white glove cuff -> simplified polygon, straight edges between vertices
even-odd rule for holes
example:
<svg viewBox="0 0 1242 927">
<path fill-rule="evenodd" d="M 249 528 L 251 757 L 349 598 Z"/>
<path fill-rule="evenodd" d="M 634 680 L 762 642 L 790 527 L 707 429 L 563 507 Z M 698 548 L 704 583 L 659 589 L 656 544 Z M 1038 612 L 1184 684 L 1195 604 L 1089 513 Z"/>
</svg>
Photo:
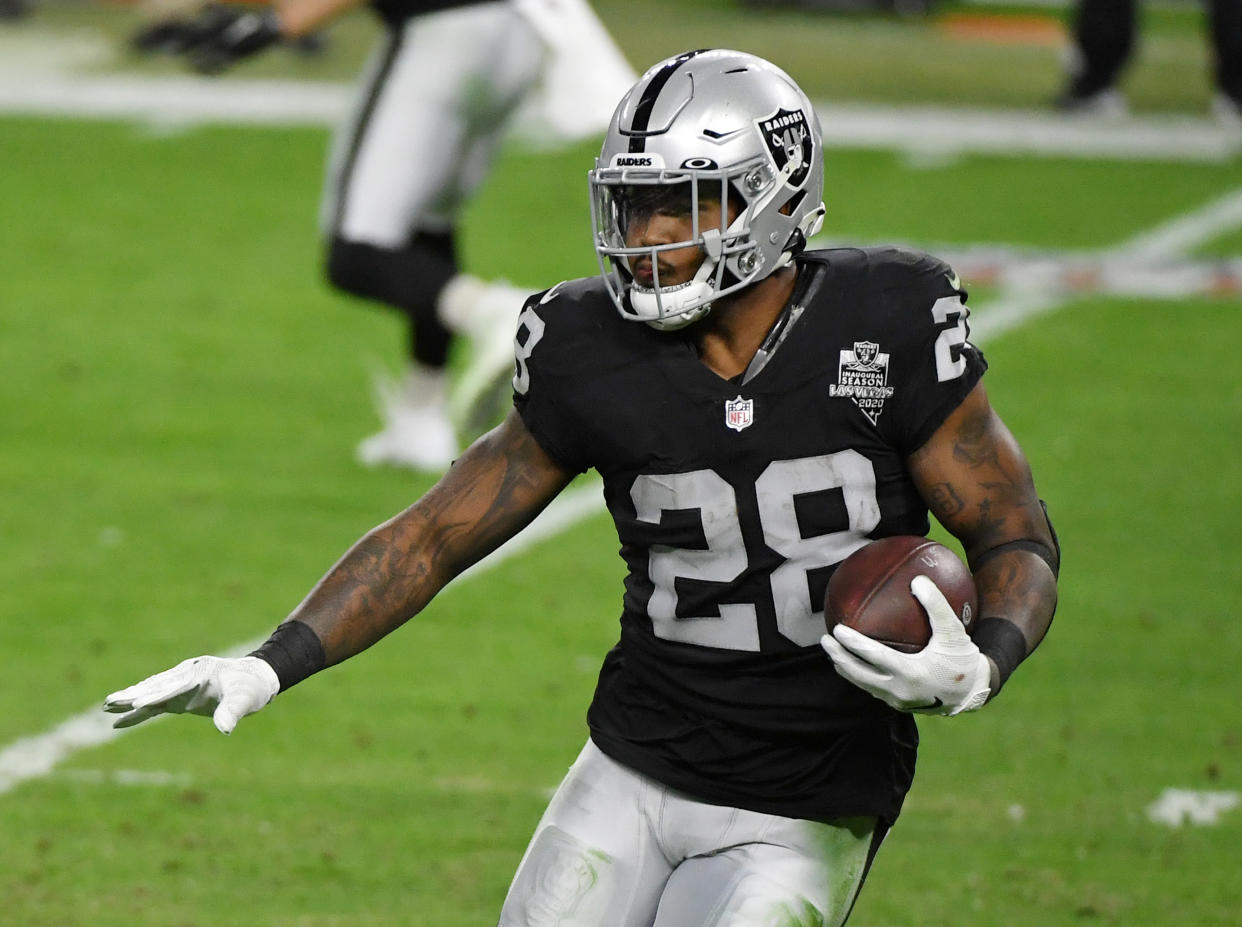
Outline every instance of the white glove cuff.
<svg viewBox="0 0 1242 927">
<path fill-rule="evenodd" d="M 981 707 L 987 702 L 991 692 L 992 669 L 993 665 L 986 655 L 979 653 L 975 665 L 969 674 L 970 678 L 970 687 L 960 704 L 951 711 L 950 715 L 976 710 Z"/>
<path fill-rule="evenodd" d="M 238 668 L 243 669 L 261 685 L 266 695 L 265 704 L 269 703 L 280 690 L 280 681 L 273 667 L 260 657 L 248 656 L 238 659 Z"/>
</svg>

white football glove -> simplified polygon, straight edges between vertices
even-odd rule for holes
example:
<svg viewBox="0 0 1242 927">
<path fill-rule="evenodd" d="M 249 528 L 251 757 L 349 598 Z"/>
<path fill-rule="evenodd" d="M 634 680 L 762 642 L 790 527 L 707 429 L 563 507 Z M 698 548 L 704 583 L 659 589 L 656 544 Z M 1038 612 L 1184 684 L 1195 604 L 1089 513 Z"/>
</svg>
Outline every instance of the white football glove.
<svg viewBox="0 0 1242 927">
<path fill-rule="evenodd" d="M 190 713 L 212 717 L 217 730 L 229 735 L 240 719 L 265 707 L 279 691 L 280 685 L 276 672 L 267 662 L 257 657 L 227 658 L 202 656 L 186 660 L 174 667 L 107 696 L 103 710 L 114 713 L 129 712 L 114 723 L 114 728 L 127 728 L 164 713 Z"/>
<path fill-rule="evenodd" d="M 954 715 L 982 707 L 990 693 L 991 663 L 970 638 L 963 625 L 935 583 L 926 576 L 916 576 L 911 583 L 911 590 L 928 614 L 933 633 L 924 650 L 911 654 L 902 652 L 871 639 L 851 628 L 839 624 L 821 638 L 821 645 L 831 659 L 838 674 L 898 710 L 931 714 Z"/>
</svg>

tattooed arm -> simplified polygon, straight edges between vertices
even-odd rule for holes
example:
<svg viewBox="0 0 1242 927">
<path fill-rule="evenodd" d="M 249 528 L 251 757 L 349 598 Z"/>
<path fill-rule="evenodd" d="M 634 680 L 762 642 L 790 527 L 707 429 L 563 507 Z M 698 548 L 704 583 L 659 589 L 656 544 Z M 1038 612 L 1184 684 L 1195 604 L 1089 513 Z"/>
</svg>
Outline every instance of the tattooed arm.
<svg viewBox="0 0 1242 927">
<path fill-rule="evenodd" d="M 1023 648 L 1013 659 L 1023 659 L 1040 643 L 1051 622 L 1057 598 L 1056 575 L 1060 563 L 1056 538 L 1034 485 L 1030 468 L 1018 443 L 991 407 L 983 385 L 979 383 L 934 434 L 907 462 L 915 481 L 936 518 L 961 541 L 978 587 L 981 623 L 976 628 L 976 637 L 987 625 L 991 634 L 999 629 L 988 618 L 1002 618 L 1021 631 L 1021 642 L 1014 638 L 1013 648 Z M 1003 677 L 1012 671 L 1012 666 L 1002 667 Z"/>
<path fill-rule="evenodd" d="M 910 590 L 927 612 L 932 632 L 928 644 L 915 654 L 898 651 L 839 624 L 820 641 L 838 674 L 900 711 L 953 715 L 977 709 L 996 695 L 1019 663 L 1040 643 L 1051 622 L 1055 606 L 1059 548 L 1020 447 L 991 407 L 981 383 L 906 462 L 914 481 L 937 519 L 962 542 L 979 592 L 980 617 L 968 634 L 942 593 L 927 577 L 915 577 Z"/>
<path fill-rule="evenodd" d="M 318 583 L 289 617 L 309 626 L 322 644 L 326 665 L 333 665 L 363 650 L 416 614 L 454 577 L 524 528 L 572 479 L 539 446 L 515 411 L 500 426 L 478 439 L 427 494 L 409 508 L 364 535 Z"/>
<path fill-rule="evenodd" d="M 241 658 L 199 656 L 107 696 L 104 710 L 124 714 L 113 726 L 126 728 L 166 712 L 211 715 L 219 731 L 230 734 L 240 719 L 265 707 L 275 695 L 328 665 L 338 663 L 370 646 L 420 611 L 447 582 L 525 527 L 573 478 L 546 455 L 514 412 L 497 428 L 477 440 L 424 497 L 403 512 L 369 532 L 352 547 L 256 652 Z"/>
</svg>

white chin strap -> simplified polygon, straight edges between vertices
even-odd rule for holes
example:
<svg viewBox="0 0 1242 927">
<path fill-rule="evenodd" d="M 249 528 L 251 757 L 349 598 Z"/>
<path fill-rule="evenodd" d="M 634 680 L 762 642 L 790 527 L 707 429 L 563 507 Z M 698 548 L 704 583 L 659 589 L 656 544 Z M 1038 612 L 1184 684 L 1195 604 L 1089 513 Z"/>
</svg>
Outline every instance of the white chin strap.
<svg viewBox="0 0 1242 927">
<path fill-rule="evenodd" d="M 713 275 L 722 252 L 720 231 L 714 229 L 705 231 L 702 244 L 707 254 L 692 279 L 681 284 L 656 289 L 643 287 L 634 282 L 630 287 L 629 300 L 634 314 L 648 325 L 660 331 L 672 331 L 685 327 L 707 315 L 712 309 L 711 298 L 715 291 L 709 280 Z"/>
<path fill-rule="evenodd" d="M 635 315 L 647 324 L 660 331 L 670 331 L 682 328 L 705 316 L 711 309 L 711 303 L 706 301 L 712 294 L 713 290 L 710 284 L 699 280 L 691 280 L 682 284 L 660 289 L 659 294 L 654 290 L 633 284 L 630 289 L 629 300 Z"/>
</svg>

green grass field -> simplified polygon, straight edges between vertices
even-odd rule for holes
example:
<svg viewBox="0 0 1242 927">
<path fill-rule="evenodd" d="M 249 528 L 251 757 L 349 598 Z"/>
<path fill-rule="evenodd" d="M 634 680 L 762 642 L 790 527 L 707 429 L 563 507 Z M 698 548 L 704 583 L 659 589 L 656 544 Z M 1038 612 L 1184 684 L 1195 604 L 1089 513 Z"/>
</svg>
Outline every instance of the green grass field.
<svg viewBox="0 0 1242 927">
<path fill-rule="evenodd" d="M 198 717 L 150 724 L 26 776 L 31 741 L 100 703 L 105 694 L 196 653 L 219 652 L 268 632 L 356 536 L 418 497 L 429 478 L 354 465 L 352 447 L 376 425 L 367 390 L 372 366 L 398 363 L 401 330 L 393 317 L 330 293 L 320 281 L 315 217 L 326 134 L 316 129 L 208 128 L 171 134 L 121 122 L 0 117 L 0 406 L 3 410 L 0 600 L 0 923 L 24 927 L 459 927 L 491 924 L 545 798 L 581 746 L 597 664 L 615 638 L 622 577 L 612 524 L 600 513 L 487 572 L 454 585 L 424 614 L 377 648 L 298 687 L 225 739 Z M 1022 441 L 1060 530 L 1065 556 L 1060 613 L 1046 644 L 993 705 L 973 716 L 925 722 L 918 780 L 850 922 L 851 927 L 1140 925 L 1146 927 L 1236 927 L 1242 923 L 1242 806 L 1206 826 L 1167 827 L 1146 814 L 1166 789 L 1242 793 L 1238 668 L 1242 663 L 1242 390 L 1235 347 L 1242 335 L 1237 294 L 1140 299 L 1080 292 L 1003 334 L 982 337 L 992 401 Z M 1093 251 L 1115 246 L 1242 188 L 1242 159 L 1215 163 L 973 155 L 922 166 L 889 151 L 828 152 L 828 234 L 839 239 Z M 533 286 L 592 272 L 584 180 L 593 144 L 548 154 L 510 148 L 469 213 L 463 246 L 468 267 Z M 870 85 L 878 56 L 919 38 L 939 62 L 965 52 L 927 24 L 866 17 L 806 22 L 804 36 L 786 14 L 763 22 L 721 3 L 659 4 L 599 4 L 634 58 L 643 15 L 662 27 L 651 56 L 695 44 L 783 42 L 796 60 L 810 63 L 825 33 L 847 35 L 853 59 L 832 62 L 858 86 Z M 1056 84 L 1046 46 L 1023 49 L 1005 86 L 961 85 L 951 68 L 857 96 L 864 99 L 1032 105 Z M 1194 112 L 1207 90 L 1136 76 L 1136 105 Z M 1178 66 L 1190 74 L 1203 43 L 1181 14 L 1160 12 L 1155 47 L 1185 50 Z M 1242 260 L 1242 230 L 1235 224 L 1198 241 L 1191 254 Z M 994 286 L 972 296 L 981 333 L 1013 294 Z M 84 29 L 103 13 L 50 11 Z M 971 45 L 970 56 L 1001 58 L 1005 49 Z"/>
</svg>

